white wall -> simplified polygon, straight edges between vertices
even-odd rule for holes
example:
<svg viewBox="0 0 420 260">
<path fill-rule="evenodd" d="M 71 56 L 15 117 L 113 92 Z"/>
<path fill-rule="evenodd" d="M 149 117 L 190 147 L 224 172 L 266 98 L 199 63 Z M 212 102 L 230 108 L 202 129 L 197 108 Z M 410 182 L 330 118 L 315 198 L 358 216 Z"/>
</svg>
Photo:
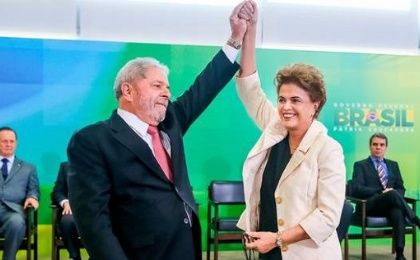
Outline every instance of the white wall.
<svg viewBox="0 0 420 260">
<path fill-rule="evenodd" d="M 169 0 L 14 0 L 0 0 L 0 36 L 51 38 L 56 39 L 71 39 L 190 44 L 207 45 L 222 45 L 229 35 L 228 17 L 237 0 L 191 0 L 184 3 L 174 3 Z M 260 0 L 259 47 L 266 48 L 278 48 L 372 52 L 379 53 L 390 53 L 419 54 L 419 9 L 418 0 L 275 0 Z M 358 3 L 371 3 L 376 1 L 376 5 L 354 6 Z M 338 5 L 339 1 L 348 5 Z"/>
</svg>

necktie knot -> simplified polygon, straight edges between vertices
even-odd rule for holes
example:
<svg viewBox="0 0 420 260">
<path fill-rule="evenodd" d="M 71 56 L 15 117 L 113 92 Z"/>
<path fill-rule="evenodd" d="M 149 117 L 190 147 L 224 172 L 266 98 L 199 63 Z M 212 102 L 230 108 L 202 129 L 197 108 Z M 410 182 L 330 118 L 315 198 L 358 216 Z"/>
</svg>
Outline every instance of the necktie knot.
<svg viewBox="0 0 420 260">
<path fill-rule="evenodd" d="M 1 161 L 4 163 L 2 164 L 6 164 L 10 161 L 6 158 L 3 158 Z"/>
<path fill-rule="evenodd" d="M 158 128 L 155 126 L 149 125 L 148 130 L 147 128 L 147 133 L 151 135 L 152 136 L 156 136 L 154 135 L 158 134 Z"/>
</svg>

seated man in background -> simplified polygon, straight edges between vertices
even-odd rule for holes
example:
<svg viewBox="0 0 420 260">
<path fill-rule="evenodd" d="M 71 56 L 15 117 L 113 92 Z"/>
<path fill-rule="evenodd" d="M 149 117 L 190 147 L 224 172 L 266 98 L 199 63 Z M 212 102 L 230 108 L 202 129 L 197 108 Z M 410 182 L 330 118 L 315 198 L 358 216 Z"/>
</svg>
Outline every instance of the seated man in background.
<svg viewBox="0 0 420 260">
<path fill-rule="evenodd" d="M 59 171 L 51 196 L 52 204 L 58 206 L 57 217 L 56 217 L 60 233 L 63 239 L 64 244 L 69 253 L 70 259 L 79 260 L 81 259 L 80 252 L 80 243 L 78 240 L 79 235 L 75 224 L 70 205 L 68 198 L 68 184 L 67 177 L 70 170 L 70 166 L 68 162 L 61 162 Z"/>
<path fill-rule="evenodd" d="M 3 260 L 12 260 L 16 259 L 16 254 L 18 249 L 21 244 L 25 234 L 26 226 L 24 209 L 29 207 L 38 208 L 39 188 L 37 174 L 36 170 L 34 166 L 19 159 L 15 155 L 17 143 L 17 134 L 11 127 L 0 127 L 0 163 L 2 176 L 0 178 L 0 233 L 5 237 L 5 243 L 3 255 Z"/>
<path fill-rule="evenodd" d="M 383 133 L 375 133 L 370 138 L 369 142 L 371 155 L 366 159 L 354 163 L 353 177 L 352 184 L 353 182 L 352 192 L 353 196 L 363 199 L 367 199 L 366 209 L 367 215 L 374 216 L 385 216 L 390 220 L 394 233 L 394 238 L 396 242 L 396 259 L 406 259 L 403 254 L 405 242 L 405 219 L 407 218 L 419 227 L 420 221 L 411 208 L 407 204 L 404 199 L 405 189 L 399 168 L 398 163 L 394 161 L 384 158 L 388 145 L 388 139 Z"/>
</svg>

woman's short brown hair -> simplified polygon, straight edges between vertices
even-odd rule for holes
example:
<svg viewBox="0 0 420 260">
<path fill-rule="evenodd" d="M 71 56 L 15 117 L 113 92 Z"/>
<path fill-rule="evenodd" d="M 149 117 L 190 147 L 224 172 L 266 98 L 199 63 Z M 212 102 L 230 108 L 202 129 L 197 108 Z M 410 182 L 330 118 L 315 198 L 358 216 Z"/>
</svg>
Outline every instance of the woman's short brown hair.
<svg viewBox="0 0 420 260">
<path fill-rule="evenodd" d="M 276 79 L 276 86 L 277 94 L 279 94 L 280 89 L 283 84 L 291 83 L 295 84 L 307 92 L 312 102 L 319 102 L 319 106 L 316 110 L 314 118 L 317 118 L 322 108 L 326 101 L 326 94 L 325 85 L 322 73 L 318 69 L 311 65 L 300 63 L 289 65 L 282 69 L 277 72 Z"/>
</svg>

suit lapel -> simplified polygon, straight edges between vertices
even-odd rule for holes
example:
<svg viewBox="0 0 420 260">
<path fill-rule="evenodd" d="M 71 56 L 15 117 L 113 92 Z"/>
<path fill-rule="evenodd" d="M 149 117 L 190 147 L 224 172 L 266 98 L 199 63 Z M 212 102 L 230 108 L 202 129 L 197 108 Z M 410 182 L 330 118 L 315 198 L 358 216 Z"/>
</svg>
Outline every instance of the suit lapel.
<svg viewBox="0 0 420 260">
<path fill-rule="evenodd" d="M 278 186 L 279 187 L 284 180 L 293 173 L 296 168 L 301 164 L 311 151 L 313 153 L 318 151 L 323 145 L 325 141 L 324 135 L 326 131 L 325 127 L 321 125 L 318 121 L 314 121 L 308 130 L 295 152 L 292 156 L 284 171 L 281 176 Z"/>
<path fill-rule="evenodd" d="M 371 168 L 372 177 L 377 181 L 378 185 L 380 185 L 382 188 L 382 184 L 379 177 L 377 169 L 376 170 L 375 165 L 374 163 L 370 157 L 367 158 L 367 163 L 368 163 L 370 170 Z M 388 168 L 388 165 L 387 166 Z"/>
<path fill-rule="evenodd" d="M 172 151 L 170 157 L 169 155 L 170 161 L 170 163 L 172 167 L 173 179 L 174 184 L 178 184 L 180 180 L 180 174 L 177 170 L 182 168 L 182 167 L 178 165 L 184 162 L 185 162 L 185 158 L 182 156 L 184 153 L 180 151 L 183 151 L 183 147 L 182 147 L 180 142 L 175 140 L 183 139 L 182 138 L 182 136 L 177 136 L 177 132 L 171 127 L 169 127 L 168 118 L 168 114 L 167 117 L 159 126 L 159 129 L 165 132 L 169 137 L 170 144 L 171 150 Z"/>
<path fill-rule="evenodd" d="M 394 167 L 394 164 L 388 160 L 384 158 L 385 159 L 383 159 L 386 165 L 388 177 L 388 181 L 390 177 L 393 176 L 394 170 L 393 172 Z"/>
<path fill-rule="evenodd" d="M 9 182 L 17 173 L 21 168 L 22 166 L 22 161 L 15 157 L 13 164 L 6 180 L 5 183 Z"/>
<path fill-rule="evenodd" d="M 141 162 L 145 165 L 154 173 L 164 180 L 168 181 L 163 171 L 159 165 L 152 152 L 150 148 L 144 140 L 136 134 L 120 116 L 114 111 L 110 119 L 110 126 L 113 131 L 113 136 L 122 144 L 127 147 L 130 151 L 134 153 Z"/>
<path fill-rule="evenodd" d="M 292 174 L 294 170 L 298 167 L 305 158 L 306 154 L 299 150 L 295 150 L 297 151 L 294 153 L 281 176 L 278 186 L 280 186 L 283 181 L 290 175 Z"/>
<path fill-rule="evenodd" d="M 264 153 L 264 154 L 263 158 L 269 149 L 282 140 L 288 135 L 287 130 L 282 127 L 281 123 L 277 120 L 271 122 L 267 128 L 268 129 L 264 130 L 261 136 L 253 148 L 248 154 L 248 158 L 251 158 L 262 154 L 260 153 Z"/>
</svg>

